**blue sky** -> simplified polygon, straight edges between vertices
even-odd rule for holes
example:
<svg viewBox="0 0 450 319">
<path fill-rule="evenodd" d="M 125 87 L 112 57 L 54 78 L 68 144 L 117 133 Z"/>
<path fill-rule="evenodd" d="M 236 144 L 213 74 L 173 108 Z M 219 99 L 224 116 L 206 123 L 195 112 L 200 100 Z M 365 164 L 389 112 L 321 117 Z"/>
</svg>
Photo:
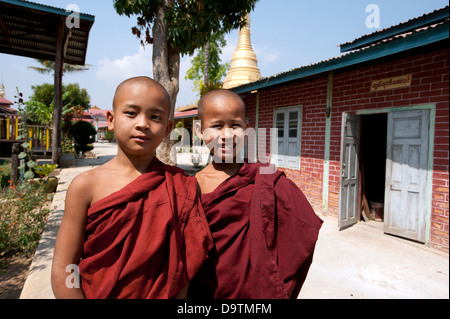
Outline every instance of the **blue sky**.
<svg viewBox="0 0 450 319">
<path fill-rule="evenodd" d="M 304 0 L 259 0 L 251 16 L 252 44 L 257 56 L 260 70 L 263 77 L 269 76 L 341 55 L 338 46 L 361 36 L 386 28 L 447 6 L 449 1 L 439 0 L 345 0 L 341 1 L 325 0 L 308 1 Z M 63 83 L 78 83 L 87 90 L 91 97 L 91 104 L 103 109 L 110 109 L 115 88 L 122 81 L 130 76 L 145 75 L 152 77 L 152 47 L 141 48 L 139 41 L 131 32 L 131 27 L 135 25 L 136 19 L 119 16 L 114 9 L 112 0 L 35 0 L 34 2 L 65 9 L 69 5 L 76 4 L 82 13 L 87 13 L 95 16 L 95 21 L 90 35 L 86 63 L 92 65 L 91 70 L 77 74 L 65 74 Z M 27 66 L 39 66 L 33 59 L 0 54 L 0 81 L 6 86 L 6 97 L 13 102 L 17 87 L 23 92 L 26 100 L 32 93 L 31 86 L 54 82 L 50 75 L 41 75 Z M 183 79 L 190 64 L 191 57 L 185 56 L 181 58 L 180 89 L 177 100 L 177 107 L 194 103 L 198 99 L 197 94 L 192 91 L 192 82 Z M 367 28 L 365 19 L 371 14 L 366 12 L 366 7 L 370 4 L 376 4 L 380 10 L 380 28 Z M 223 50 L 222 60 L 229 62 L 238 42 L 238 31 L 226 35 L 227 45 Z"/>
</svg>

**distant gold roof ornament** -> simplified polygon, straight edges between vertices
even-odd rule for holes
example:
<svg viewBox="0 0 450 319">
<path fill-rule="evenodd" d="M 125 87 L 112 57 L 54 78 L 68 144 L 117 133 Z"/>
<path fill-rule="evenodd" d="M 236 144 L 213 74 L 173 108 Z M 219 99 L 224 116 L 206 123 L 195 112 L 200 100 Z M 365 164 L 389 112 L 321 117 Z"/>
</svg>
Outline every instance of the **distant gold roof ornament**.
<svg viewBox="0 0 450 319">
<path fill-rule="evenodd" d="M 255 54 L 252 48 L 251 41 L 250 20 L 250 16 L 248 13 L 246 17 L 247 22 L 246 26 L 240 29 L 239 34 L 239 39 L 237 47 L 232 56 L 230 69 L 224 81 L 223 88 L 228 89 L 244 84 L 256 81 L 262 78 L 258 66 L 258 62 Z"/>
<path fill-rule="evenodd" d="M 2 82 L 0 96 L 1 98 L 5 98 L 5 92 L 4 91 L 5 87 L 3 83 Z"/>
</svg>

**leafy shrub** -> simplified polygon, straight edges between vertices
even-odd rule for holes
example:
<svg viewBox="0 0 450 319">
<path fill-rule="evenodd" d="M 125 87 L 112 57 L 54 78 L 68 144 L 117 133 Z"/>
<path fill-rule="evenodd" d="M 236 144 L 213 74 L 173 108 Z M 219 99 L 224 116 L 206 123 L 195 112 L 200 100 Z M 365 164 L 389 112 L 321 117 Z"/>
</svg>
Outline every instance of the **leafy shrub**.
<svg viewBox="0 0 450 319">
<path fill-rule="evenodd" d="M 34 166 L 34 171 L 41 177 L 46 177 L 55 170 L 58 166 L 58 164 L 42 164 L 44 165 L 39 165 L 35 167 Z"/>
<path fill-rule="evenodd" d="M 0 258 L 16 253 L 21 253 L 30 256 L 35 250 L 38 244 L 49 213 L 49 209 L 43 206 L 48 200 L 41 183 L 35 183 L 25 182 L 15 187 L 11 186 L 0 190 Z"/>
<path fill-rule="evenodd" d="M 10 162 L 5 162 L 0 160 L 0 188 L 7 186 L 8 186 L 8 181 L 10 180 L 11 176 L 11 166 Z"/>
<path fill-rule="evenodd" d="M 75 149 L 77 153 L 81 151 L 82 153 L 89 151 L 93 149 L 93 147 L 88 145 L 96 141 L 95 140 L 96 130 L 90 123 L 82 121 L 78 121 L 70 128 L 69 133 L 75 140 Z"/>
</svg>

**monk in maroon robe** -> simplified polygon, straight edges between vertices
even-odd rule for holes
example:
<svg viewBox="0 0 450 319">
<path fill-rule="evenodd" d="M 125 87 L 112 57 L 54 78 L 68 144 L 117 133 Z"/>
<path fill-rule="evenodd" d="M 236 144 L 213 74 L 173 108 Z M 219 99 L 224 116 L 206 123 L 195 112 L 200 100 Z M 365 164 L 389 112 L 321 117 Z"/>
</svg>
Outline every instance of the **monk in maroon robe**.
<svg viewBox="0 0 450 319">
<path fill-rule="evenodd" d="M 280 171 L 273 174 L 260 174 L 260 165 L 245 163 L 239 171 L 221 184 L 213 192 L 202 195 L 201 199 L 215 244 L 209 258 L 203 266 L 198 277 L 191 285 L 190 297 L 246 299 L 255 298 L 297 298 L 312 261 L 315 245 L 322 222 L 314 212 L 301 190 Z"/>
<path fill-rule="evenodd" d="M 196 175 L 202 195 L 201 199 L 215 244 L 207 260 L 190 286 L 189 297 L 194 298 L 230 298 L 234 299 L 273 298 L 297 298 L 311 264 L 314 250 L 322 220 L 317 216 L 301 190 L 281 172 L 259 164 L 240 163 L 236 160 L 243 140 L 243 130 L 248 128 L 245 113 L 245 105 L 239 96 L 229 90 L 216 90 L 204 95 L 199 102 L 199 117 L 201 121 L 201 127 L 197 124 L 195 128 L 197 133 L 207 144 L 210 149 L 213 160 L 207 167 Z"/>
<path fill-rule="evenodd" d="M 55 298 L 186 298 L 189 282 L 203 263 L 213 243 L 203 211 L 198 202 L 196 180 L 184 174 L 180 169 L 162 164 L 154 155 L 159 144 L 170 132 L 172 125 L 170 119 L 170 98 L 163 86 L 148 77 L 136 77 L 122 82 L 117 88 L 113 102 L 113 110 L 107 112 L 108 129 L 114 130 L 118 148 L 117 156 L 105 164 L 76 176 L 68 188 L 65 200 L 65 209 L 55 246 L 52 271 L 52 286 Z M 81 280 L 77 280 L 77 268 Z"/>
<path fill-rule="evenodd" d="M 186 286 L 199 269 L 212 245 L 207 224 L 198 201 L 195 178 L 185 176 L 180 169 L 164 165 L 155 158 L 151 171 L 141 176 L 121 190 L 110 195 L 97 202 L 89 209 L 82 258 L 79 267 L 83 292 L 87 298 L 172 298 Z"/>
</svg>

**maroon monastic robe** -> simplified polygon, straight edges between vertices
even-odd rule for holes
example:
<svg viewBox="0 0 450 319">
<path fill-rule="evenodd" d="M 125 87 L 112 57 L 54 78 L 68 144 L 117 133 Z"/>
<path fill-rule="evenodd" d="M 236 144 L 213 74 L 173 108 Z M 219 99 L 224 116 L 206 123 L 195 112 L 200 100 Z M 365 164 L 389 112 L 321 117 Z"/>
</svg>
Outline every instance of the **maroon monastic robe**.
<svg viewBox="0 0 450 319">
<path fill-rule="evenodd" d="M 154 159 L 149 172 L 141 176 L 120 190 L 93 204 L 89 210 L 82 256 L 79 267 L 83 290 L 87 298 L 172 298 L 192 279 L 204 261 L 213 244 L 210 232 L 196 193 L 196 179 L 185 175 L 180 169 L 162 164 L 159 160 Z"/>
<path fill-rule="evenodd" d="M 201 199 L 215 244 L 207 260 L 190 286 L 190 298 L 252 299 L 296 298 L 305 279 L 312 261 L 313 253 L 322 221 L 315 213 L 301 190 L 281 172 L 270 174 L 260 174 L 260 164 L 250 164 L 246 162 L 238 172 L 219 185 L 213 192 L 202 195 Z"/>
</svg>

